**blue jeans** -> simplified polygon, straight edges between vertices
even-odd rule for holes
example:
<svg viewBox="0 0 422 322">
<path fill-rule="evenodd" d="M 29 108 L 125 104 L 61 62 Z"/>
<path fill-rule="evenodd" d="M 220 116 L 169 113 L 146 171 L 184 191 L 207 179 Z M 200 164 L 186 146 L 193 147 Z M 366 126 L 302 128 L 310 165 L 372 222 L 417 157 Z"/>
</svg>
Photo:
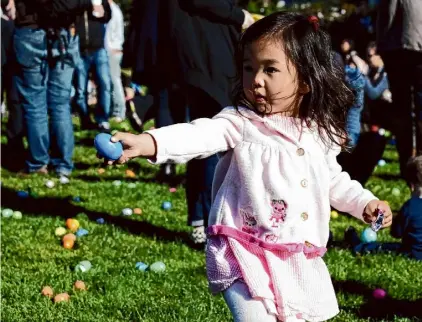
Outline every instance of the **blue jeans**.
<svg viewBox="0 0 422 322">
<path fill-rule="evenodd" d="M 109 51 L 109 57 L 110 71 L 112 87 L 111 95 L 112 107 L 112 115 L 115 117 L 119 117 L 125 120 L 126 114 L 125 95 L 122 83 L 121 74 L 121 64 L 123 53 L 117 53 Z"/>
<path fill-rule="evenodd" d="M 97 88 L 97 94 L 99 106 L 99 110 L 95 116 L 97 123 L 108 122 L 110 114 L 111 98 L 111 82 L 109 61 L 107 52 L 105 48 L 98 49 L 100 50 L 82 54 L 76 66 L 76 103 L 80 113 L 83 118 L 88 116 L 87 91 L 87 86 L 89 78 L 89 71 L 92 65 L 95 71 Z"/>
<path fill-rule="evenodd" d="M 346 79 L 355 92 L 355 96 L 356 95 L 354 104 L 349 110 L 347 116 L 346 125 L 346 129 L 350 140 L 349 144 L 351 147 L 355 147 L 359 138 L 361 130 L 361 114 L 363 109 L 364 103 L 364 91 L 365 79 L 363 75 L 356 69 L 346 66 Z"/>
<path fill-rule="evenodd" d="M 57 39 L 49 41 L 46 31 L 41 29 L 16 28 L 14 38 L 14 47 L 17 63 L 17 69 L 14 78 L 15 85 L 25 113 L 25 118 L 29 151 L 29 157 L 27 164 L 29 172 L 35 172 L 51 163 L 58 174 L 69 175 L 73 168 L 72 158 L 74 146 L 74 141 L 70 102 L 70 97 L 74 64 L 79 55 L 79 41 L 77 36 L 73 37 L 67 30 L 61 30 L 60 37 L 67 46 L 67 54 L 61 57 L 58 50 L 59 44 Z M 48 153 L 51 148 L 51 159 Z"/>
</svg>

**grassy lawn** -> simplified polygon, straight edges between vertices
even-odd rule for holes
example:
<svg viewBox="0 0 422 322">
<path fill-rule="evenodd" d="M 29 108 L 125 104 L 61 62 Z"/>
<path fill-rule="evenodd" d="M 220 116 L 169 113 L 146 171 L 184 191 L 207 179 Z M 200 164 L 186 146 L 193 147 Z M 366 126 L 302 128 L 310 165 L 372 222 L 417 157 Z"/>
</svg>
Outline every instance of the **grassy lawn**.
<svg viewBox="0 0 422 322">
<path fill-rule="evenodd" d="M 141 159 L 128 165 L 108 169 L 99 175 L 100 164 L 91 143 L 95 132 L 76 132 L 75 171 L 70 184 L 62 186 L 54 176 L 55 186 L 52 190 L 45 186 L 46 177 L 34 175 L 25 177 L 2 170 L 2 207 L 22 211 L 23 219 L 1 218 L 1 321 L 143 321 L 148 322 L 171 321 L 232 321 L 221 296 L 211 296 L 207 288 L 204 252 L 196 249 L 189 243 L 189 230 L 186 224 L 185 190 L 181 183 L 175 193 L 170 193 L 168 186 L 159 184 L 155 180 L 158 168 Z M 375 255 L 356 257 L 340 246 L 329 250 L 325 257 L 336 288 L 341 312 L 333 321 L 416 321 L 422 317 L 422 264 L 394 255 Z M 395 212 L 410 194 L 404 182 L 398 179 L 397 155 L 393 146 L 384 153 L 387 165 L 378 168 L 367 186 L 381 198 L 389 201 Z M 90 234 L 78 239 L 73 250 L 65 249 L 61 244 L 61 239 L 54 234 L 56 227 L 65 226 L 65 219 L 75 217 Z M 330 223 L 336 241 L 341 242 L 344 229 L 351 225 L 361 230 L 364 226 L 352 218 L 341 215 Z M 39 294 L 44 285 L 50 285 L 56 293 L 68 292 L 71 298 L 70 302 L 53 304 L 51 300 Z M 135 264 L 140 261 L 150 264 L 162 260 L 167 266 L 165 273 L 143 272 L 136 269 Z M 371 297 L 372 290 L 378 287 L 385 289 L 389 295 L 384 301 L 374 301 Z M 82 260 L 90 260 L 93 268 L 84 274 L 73 269 Z M 121 216 L 122 208 L 138 208 L 143 210 L 143 215 Z M 16 192 L 30 188 L 37 196 L 19 200 Z M 73 291 L 73 282 L 83 280 L 89 289 L 85 292 Z M 161 210 L 161 202 L 169 200 L 173 206 L 170 211 Z M 392 240 L 387 231 L 379 233 L 379 240 L 385 241 Z M 135 178 L 128 178 L 125 171 L 129 168 L 139 175 Z M 177 166 L 178 174 L 183 178 L 184 166 Z M 392 188 L 400 189 L 400 195 L 392 195 Z M 96 223 L 97 218 L 105 218 L 105 225 Z M 122 180 L 120 187 L 113 185 L 114 180 Z M 80 195 L 81 203 L 71 200 Z"/>
</svg>

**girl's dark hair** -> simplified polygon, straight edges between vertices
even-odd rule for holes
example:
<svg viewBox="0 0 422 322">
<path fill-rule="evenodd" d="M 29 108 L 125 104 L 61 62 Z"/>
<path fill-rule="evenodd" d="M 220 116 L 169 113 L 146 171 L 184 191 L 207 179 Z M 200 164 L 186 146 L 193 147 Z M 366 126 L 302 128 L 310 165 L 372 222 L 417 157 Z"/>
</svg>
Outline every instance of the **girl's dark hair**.
<svg viewBox="0 0 422 322">
<path fill-rule="evenodd" d="M 258 112 L 255 108 L 246 98 L 242 84 L 244 52 L 248 45 L 258 40 L 278 42 L 282 42 L 288 59 L 297 69 L 299 83 L 306 83 L 309 87 L 310 91 L 303 96 L 299 106 L 298 117 L 304 121 L 308 127 L 312 127 L 312 122 L 316 122 L 319 134 L 326 145 L 331 146 L 333 143 L 345 148 L 348 140 L 345 126 L 347 111 L 354 103 L 354 94 L 345 81 L 344 71 L 334 61 L 331 46 L 331 40 L 328 34 L 319 28 L 318 22 L 315 21 L 315 17 L 307 17 L 296 13 L 276 12 L 254 23 L 243 33 L 239 42 L 236 55 L 237 78 L 233 98 L 235 107 L 244 106 L 254 110 L 259 114 L 266 114 L 271 113 L 271 108 L 262 113 Z"/>
</svg>

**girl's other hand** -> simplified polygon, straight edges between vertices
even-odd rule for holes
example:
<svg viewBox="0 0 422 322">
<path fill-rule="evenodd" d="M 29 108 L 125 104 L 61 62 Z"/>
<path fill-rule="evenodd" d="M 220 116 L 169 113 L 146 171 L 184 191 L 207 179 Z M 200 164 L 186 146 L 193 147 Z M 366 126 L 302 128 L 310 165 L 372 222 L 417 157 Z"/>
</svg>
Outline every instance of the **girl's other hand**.
<svg viewBox="0 0 422 322">
<path fill-rule="evenodd" d="M 385 228 L 391 226 L 392 222 L 392 212 L 389 206 L 385 201 L 377 200 L 373 200 L 368 203 L 366 207 L 363 215 L 365 222 L 370 223 L 374 222 L 377 218 L 377 211 L 378 209 L 384 212 L 384 216 L 382 228 Z"/>
</svg>

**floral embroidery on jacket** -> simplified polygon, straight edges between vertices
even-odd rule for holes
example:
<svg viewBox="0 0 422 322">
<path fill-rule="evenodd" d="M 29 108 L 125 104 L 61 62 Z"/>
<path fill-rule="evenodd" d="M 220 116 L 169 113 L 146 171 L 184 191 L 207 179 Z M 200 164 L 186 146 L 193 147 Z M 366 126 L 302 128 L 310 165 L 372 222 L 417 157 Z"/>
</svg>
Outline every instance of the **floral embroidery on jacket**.
<svg viewBox="0 0 422 322">
<path fill-rule="evenodd" d="M 266 234 L 265 237 L 265 242 L 270 243 L 277 243 L 278 239 L 278 237 L 276 235 L 272 234 Z"/>
<path fill-rule="evenodd" d="M 279 228 L 281 222 L 284 222 L 287 215 L 287 210 L 288 206 L 286 202 L 283 200 L 273 200 L 271 201 L 272 211 L 270 219 L 273 223 L 272 227 L 277 228 Z"/>
</svg>

